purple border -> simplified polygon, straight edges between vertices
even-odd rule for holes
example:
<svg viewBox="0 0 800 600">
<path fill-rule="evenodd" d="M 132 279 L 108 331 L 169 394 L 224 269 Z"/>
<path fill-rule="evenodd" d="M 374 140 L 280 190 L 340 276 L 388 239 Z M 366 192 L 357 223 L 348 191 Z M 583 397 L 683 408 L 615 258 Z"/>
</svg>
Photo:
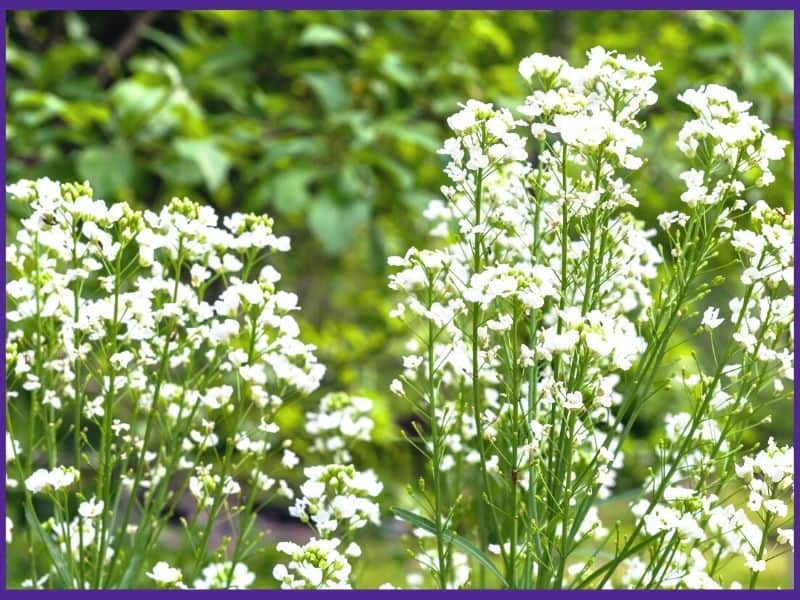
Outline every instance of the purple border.
<svg viewBox="0 0 800 600">
<path fill-rule="evenodd" d="M 558 3 L 551 0 L 445 0 L 285 0 L 264 1 L 254 0 L 166 0 L 161 2 L 150 0 L 124 0 L 114 3 L 114 10 L 132 10 L 155 9 L 167 10 L 190 9 L 194 10 L 211 9 L 271 9 L 284 10 L 379 9 L 398 10 L 402 9 L 497 10 L 578 10 L 584 9 L 623 10 L 700 10 L 704 9 L 733 10 L 792 10 L 798 8 L 799 0 L 767 0 L 760 4 L 747 0 L 675 0 L 671 2 L 660 0 L 608 0 L 602 3 L 597 0 L 564 0 Z M 11 10 L 29 9 L 50 10 L 107 10 L 110 4 L 101 0 L 50 1 L 0 0 L 0 8 Z"/>
<path fill-rule="evenodd" d="M 797 237 L 797 232 L 800 228 L 800 216 L 798 212 L 798 195 L 797 182 L 800 175 L 800 167 L 798 163 L 797 136 L 800 113 L 800 104 L 798 100 L 798 91 L 799 87 L 797 73 L 798 58 L 800 54 L 798 46 L 798 39 L 800 35 L 800 11 L 795 10 L 794 17 L 794 136 L 793 150 L 794 170 L 794 250 L 795 258 L 800 252 L 800 243 Z M 797 466 L 800 461 L 800 436 L 797 429 L 800 422 L 800 404 L 798 400 L 798 379 L 800 375 L 800 367 L 795 360 L 794 368 L 794 400 L 793 425 L 795 476 L 795 483 L 798 479 L 797 472 Z M 800 342 L 797 337 L 800 330 L 797 320 L 797 315 L 800 310 L 800 297 L 797 290 L 796 284 L 800 271 L 800 267 L 795 260 L 794 273 L 795 284 L 794 297 L 794 351 L 795 359 L 800 352 Z M 794 506 L 794 522 L 795 540 L 800 529 L 797 518 L 800 507 L 800 501 L 795 493 Z M 794 588 L 797 589 L 800 576 L 800 563 L 796 549 L 794 555 Z"/>
<path fill-rule="evenodd" d="M 6 329 L 6 299 L 5 288 L 6 272 L 5 268 L 6 260 L 6 229 L 5 225 L 6 213 L 6 195 L 5 191 L 6 183 L 6 142 L 5 138 L 6 126 L 6 55 L 5 51 L 6 29 L 6 13 L 3 9 L 0 13 L 0 21 L 3 33 L 3 51 L 0 60 L 1 69 L 0 76 L 0 123 L 2 127 L 1 145 L 3 162 L 2 177 L 2 202 L 3 216 L 2 247 L 0 251 L 2 258 L 2 273 L 3 293 L 0 293 L 0 304 L 4 316 L 0 322 L 0 338 L 3 344 L 2 357 L 2 363 L 3 369 L 0 375 L 0 389 L 3 399 L 3 419 L 0 428 L 4 438 L 1 452 L 3 456 L 1 469 L 2 473 L 2 482 L 0 482 L 0 518 L 3 528 L 5 528 L 6 506 L 6 494 L 5 427 L 6 391 L 5 368 L 6 364 L 5 351 Z M 5 529 L 1 533 L 3 541 L 0 550 L 0 573 L 3 589 L 6 589 L 6 554 Z"/>
<path fill-rule="evenodd" d="M 800 0 L 768 0 L 759 5 L 750 0 L 704 0 L 693 2 L 689 0 L 609 0 L 601 5 L 595 0 L 569 0 L 538 2 L 519 0 L 452 0 L 439 1 L 411 0 L 347 0 L 341 1 L 307 0 L 260 2 L 256 0 L 233 0 L 229 2 L 218 0 L 177 0 L 158 2 L 145 0 L 116 2 L 114 8 L 118 10 L 239 9 L 390 9 L 460 9 L 523 10 L 546 9 L 571 10 L 591 9 L 618 10 L 679 10 L 702 9 L 739 10 L 794 10 L 794 62 L 796 75 L 799 55 L 797 40 L 800 36 Z M 5 50 L 6 10 L 34 9 L 43 10 L 107 10 L 109 3 L 97 0 L 49 1 L 0 0 L 0 23 L 3 33 L 3 52 L 0 58 L 0 121 L 3 131 L 0 147 L 5 165 L 6 149 L 6 63 Z M 591 595 L 634 594 L 653 596 L 667 594 L 669 590 L 574 590 L 566 591 L 544 590 L 499 590 L 506 598 L 543 594 L 549 597 L 566 594 L 573 598 L 587 598 Z M 794 221 L 795 233 L 800 227 L 797 181 L 800 175 L 796 142 L 800 112 L 797 75 L 794 77 Z M 385 590 L 380 595 L 412 594 L 417 597 L 432 598 L 442 594 L 466 594 L 471 597 L 490 598 L 497 590 L 463 590 L 458 592 L 435 590 L 411 590 L 397 591 Z M 156 593 L 256 594 L 287 593 L 298 598 L 317 592 L 301 591 L 283 592 L 276 590 L 208 591 L 152 590 Z M 795 465 L 800 461 L 800 437 L 797 426 L 800 421 L 800 404 L 797 400 L 800 366 L 795 362 L 795 399 L 793 408 Z M 4 542 L 0 548 L 0 576 L 5 598 L 16 598 L 36 592 L 6 589 L 6 546 Z M 672 591 L 690 597 L 708 596 L 719 597 L 724 593 L 737 593 L 730 590 Z M 354 594 L 360 595 L 371 594 L 375 590 L 329 590 L 324 593 L 333 598 L 346 598 Z M 752 590 L 752 594 L 773 597 L 789 597 L 793 590 Z M 91 590 L 92 595 L 112 593 L 133 598 L 142 592 L 135 590 Z M 50 590 L 38 592 L 57 597 L 74 598 L 85 591 Z M 0 528 L 5 526 L 6 492 L 4 483 L 0 487 Z M 800 500 L 795 495 L 795 539 L 800 531 Z M 0 180 L 3 190 L 1 207 L 6 215 L 6 172 L 4 167 Z M 800 561 L 794 552 L 794 589 L 798 588 L 800 577 Z M 795 318 L 795 356 L 800 352 L 800 326 Z M 0 376 L 0 391 L 5 399 L 5 355 L 3 351 L 3 372 Z M 5 266 L 6 230 L 3 226 L 1 256 Z M 800 312 L 800 296 L 795 288 L 795 316 Z M 4 317 L 0 323 L 0 338 L 5 341 L 6 323 Z M 3 292 L 0 299 L 3 315 L 6 311 L 6 298 Z M 795 234 L 795 255 L 800 254 L 800 243 Z M 795 263 L 795 282 L 800 275 L 800 265 Z M 6 468 L 4 459 L 0 467 L 4 481 Z M 5 433 L 5 418 L 0 428 Z M 5 285 L 5 268 L 1 279 Z M 0 454 L 5 455 L 4 442 Z M 4 539 L 4 530 L 0 535 Z"/>
</svg>

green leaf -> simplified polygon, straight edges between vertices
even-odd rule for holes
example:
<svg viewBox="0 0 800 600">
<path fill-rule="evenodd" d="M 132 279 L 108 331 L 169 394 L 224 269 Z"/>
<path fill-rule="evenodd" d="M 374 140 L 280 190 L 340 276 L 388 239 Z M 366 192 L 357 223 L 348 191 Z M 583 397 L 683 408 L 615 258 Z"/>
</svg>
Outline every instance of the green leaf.
<svg viewBox="0 0 800 600">
<path fill-rule="evenodd" d="M 298 40 L 298 45 L 302 47 L 333 46 L 346 47 L 350 47 L 350 39 L 338 29 L 329 25 L 323 24 L 311 24 L 303 31 Z"/>
<path fill-rule="evenodd" d="M 163 85 L 157 81 L 152 81 L 152 76 L 142 76 L 143 81 L 127 80 L 115 84 L 111 90 L 109 98 L 116 114 L 119 118 L 120 129 L 128 136 L 137 139 L 147 136 L 161 137 L 169 133 L 171 139 L 176 129 L 179 135 L 188 135 L 194 137 L 201 135 L 208 129 L 203 109 L 184 87 L 172 85 Z"/>
<path fill-rule="evenodd" d="M 402 55 L 396 52 L 392 52 L 385 55 L 381 64 L 381 71 L 386 77 L 401 87 L 406 89 L 410 89 L 416 86 L 420 79 L 417 73 L 410 68 L 406 64 Z"/>
<path fill-rule="evenodd" d="M 408 123 L 408 120 L 403 121 L 384 120 L 374 124 L 374 129 L 376 133 L 384 135 L 398 141 L 417 146 L 429 152 L 436 152 L 441 146 L 441 140 L 437 129 L 433 124 L 420 121 Z"/>
<path fill-rule="evenodd" d="M 457 534 L 445 531 L 443 534 L 447 542 L 451 542 L 469 554 L 485 567 L 501 582 L 504 587 L 507 587 L 507 581 L 488 556 L 465 538 Z M 434 523 L 428 519 L 404 509 L 396 507 L 392 507 L 392 512 L 399 518 L 415 526 L 435 534 L 436 530 Z"/>
<path fill-rule="evenodd" d="M 80 151 L 76 160 L 76 166 L 79 177 L 83 180 L 91 181 L 92 186 L 98 197 L 112 198 L 118 196 L 131 188 L 134 174 L 134 162 L 129 150 L 122 144 L 116 143 L 109 146 L 93 146 Z"/>
<path fill-rule="evenodd" d="M 471 32 L 475 37 L 483 42 L 487 42 L 493 45 L 500 56 L 504 57 L 509 57 L 513 54 L 514 48 L 514 44 L 508 36 L 503 28 L 497 25 L 493 19 L 486 18 L 474 20 Z"/>
<path fill-rule="evenodd" d="M 307 83 L 319 100 L 326 112 L 330 113 L 342 110 L 350 104 L 350 95 L 345 83 L 341 75 L 337 73 L 308 73 L 303 76 Z"/>
<path fill-rule="evenodd" d="M 78 129 L 91 127 L 94 123 L 102 125 L 107 124 L 111 116 L 111 112 L 108 107 L 98 103 L 86 102 L 76 102 L 66 104 L 61 112 L 61 115 L 70 127 Z"/>
<path fill-rule="evenodd" d="M 794 83 L 794 73 L 791 65 L 786 62 L 779 56 L 773 53 L 767 53 L 764 58 L 764 66 L 774 74 L 777 83 L 782 87 L 784 92 L 788 94 L 792 92 Z"/>
<path fill-rule="evenodd" d="M 195 189 L 204 186 L 204 179 L 202 174 L 193 161 L 179 157 L 164 157 L 150 167 L 160 177 L 166 182 L 175 187 L 180 187 L 187 186 Z"/>
<path fill-rule="evenodd" d="M 296 168 L 297 157 L 310 158 L 323 157 L 326 151 L 326 148 L 323 143 L 313 138 L 298 138 L 270 140 L 266 145 L 263 152 L 263 159 L 258 164 L 258 170 L 266 170 L 282 160 L 288 165 L 292 165 L 292 168 Z"/>
<path fill-rule="evenodd" d="M 296 168 L 276 175 L 268 184 L 266 200 L 282 214 L 296 214 L 305 210 L 310 200 L 308 186 L 320 173 L 319 169 L 305 168 Z"/>
<path fill-rule="evenodd" d="M 414 179 L 414 173 L 403 164 L 386 156 L 379 154 L 373 154 L 370 156 L 363 156 L 362 160 L 372 164 L 379 173 L 378 177 L 386 177 L 389 182 L 400 190 L 408 190 L 413 187 Z"/>
<path fill-rule="evenodd" d="M 127 567 L 120 581 L 119 586 L 121 588 L 127 588 L 131 586 L 131 582 L 137 577 L 144 559 L 145 557 L 144 552 L 135 548 Z"/>
<path fill-rule="evenodd" d="M 200 68 L 200 74 L 203 78 L 215 75 L 221 75 L 230 79 L 234 74 L 240 75 L 248 69 L 248 65 L 253 56 L 253 50 L 236 43 L 231 42 L 223 45 L 211 55 L 204 59 Z"/>
<path fill-rule="evenodd" d="M 61 115 L 67 103 L 53 94 L 25 89 L 21 89 L 11 92 L 10 103 L 20 121 L 30 126 L 39 126 L 54 117 Z"/>
<path fill-rule="evenodd" d="M 329 198 L 323 197 L 314 201 L 311 207 L 308 218 L 309 226 L 311 230 L 322 244 L 326 252 L 330 254 L 337 254 L 350 245 L 354 241 L 356 229 L 369 218 L 370 206 L 362 202 L 358 202 L 348 205 L 341 206 Z"/>
<path fill-rule="evenodd" d="M 159 131 L 173 125 L 172 119 L 164 123 L 165 110 L 161 107 L 169 100 L 170 89 L 159 85 L 150 86 L 133 80 L 124 80 L 114 85 L 110 92 L 109 98 L 121 122 L 122 128 L 132 133 L 138 132 L 142 126 Z"/>
<path fill-rule="evenodd" d="M 203 139 L 176 139 L 174 146 L 178 155 L 193 162 L 198 168 L 202 174 L 209 192 L 217 190 L 227 175 L 230 165 L 230 160 L 227 154 L 219 148 L 215 142 L 209 138 Z"/>
<path fill-rule="evenodd" d="M 147 27 L 142 29 L 140 34 L 143 39 L 149 40 L 159 45 L 172 57 L 177 59 L 185 52 L 187 44 L 175 36 L 151 27 Z"/>
<path fill-rule="evenodd" d="M 356 164 L 345 164 L 338 173 L 337 178 L 339 196 L 346 198 L 366 198 L 370 196 L 370 180 L 371 171 L 368 169 Z"/>
<path fill-rule="evenodd" d="M 45 532 L 34 512 L 29 500 L 25 505 L 24 511 L 28 525 L 36 534 L 40 539 L 44 545 L 56 570 L 64 585 L 69 587 L 74 584 L 70 575 L 70 571 L 63 555 L 50 536 Z"/>
</svg>

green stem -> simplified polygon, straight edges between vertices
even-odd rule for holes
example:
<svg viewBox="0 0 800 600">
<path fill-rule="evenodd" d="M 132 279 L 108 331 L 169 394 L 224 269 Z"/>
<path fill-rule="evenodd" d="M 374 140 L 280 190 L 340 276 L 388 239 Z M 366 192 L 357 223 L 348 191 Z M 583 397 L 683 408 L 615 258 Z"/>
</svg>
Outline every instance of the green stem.
<svg viewBox="0 0 800 600">
<path fill-rule="evenodd" d="M 440 589 L 446 589 L 449 570 L 447 563 L 447 557 L 448 551 L 444 537 L 444 525 L 442 519 L 442 490 L 440 465 L 442 449 L 437 412 L 437 387 L 435 383 L 435 364 L 434 345 L 435 335 L 433 322 L 429 319 L 427 330 L 427 378 L 430 407 L 430 421 L 432 446 L 432 464 L 431 464 L 434 492 L 434 516 L 438 563 L 437 574 L 438 582 Z M 430 312 L 432 304 L 433 280 L 429 273 L 427 292 L 427 308 Z"/>
<path fill-rule="evenodd" d="M 100 522 L 100 531 L 96 562 L 95 587 L 100 588 L 103 578 L 103 568 L 108 540 L 110 534 L 109 527 L 108 509 L 111 498 L 111 475 L 113 468 L 113 462 L 111 450 L 111 441 L 114 435 L 111 430 L 112 418 L 112 409 L 114 404 L 116 392 L 116 368 L 111 362 L 109 372 L 109 388 L 104 399 L 104 407 L 103 422 L 101 432 L 101 453 L 99 465 L 99 479 L 101 496 L 105 509 Z M 117 352 L 118 342 L 119 306 L 122 248 L 117 253 L 114 276 L 114 298 L 112 322 L 110 329 L 110 349 L 107 356 L 112 357 Z"/>
<path fill-rule="evenodd" d="M 765 552 L 768 535 L 772 521 L 772 513 L 767 513 L 764 520 L 764 524 L 760 546 L 756 558 L 757 561 L 762 560 Z M 755 588 L 760 572 L 754 570 L 751 574 L 748 586 L 751 590 Z"/>
<path fill-rule="evenodd" d="M 163 341 L 164 347 L 159 362 L 152 400 L 147 415 L 141 447 L 137 458 L 135 475 L 130 491 L 130 495 L 121 524 L 118 530 L 118 542 L 107 569 L 106 581 L 109 579 L 119 558 L 121 545 L 127 531 L 127 527 L 130 522 L 138 488 L 144 476 L 145 462 L 145 455 L 150 437 L 158 411 L 157 407 L 162 386 L 167 374 L 171 342 L 175 328 L 176 319 L 172 318 L 168 323 Z M 175 283 L 172 296 L 172 302 L 176 302 L 182 265 L 183 247 L 183 236 L 179 240 L 175 268 Z M 98 575 L 102 572 L 98 564 Z M 117 492 L 121 493 L 122 485 Z"/>
</svg>

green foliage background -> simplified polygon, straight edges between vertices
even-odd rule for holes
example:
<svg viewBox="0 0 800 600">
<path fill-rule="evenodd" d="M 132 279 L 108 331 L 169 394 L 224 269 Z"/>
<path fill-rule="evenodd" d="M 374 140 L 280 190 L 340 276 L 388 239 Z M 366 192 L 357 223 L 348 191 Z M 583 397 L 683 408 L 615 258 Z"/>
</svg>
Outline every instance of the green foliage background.
<svg viewBox="0 0 800 600">
<path fill-rule="evenodd" d="M 388 393 L 388 383 L 398 370 L 406 334 L 386 317 L 393 300 L 386 286 L 386 257 L 427 241 L 421 210 L 444 182 L 437 150 L 446 135 L 445 117 L 469 96 L 514 106 L 524 97 L 516 67 L 519 59 L 535 51 L 558 54 L 582 64 L 584 52 L 597 44 L 663 64 L 657 86 L 660 102 L 649 111 L 644 153 L 650 160 L 638 178 L 639 216 L 653 224 L 656 214 L 677 207 L 681 165 L 674 141 L 687 111 L 674 99 L 681 90 L 708 82 L 729 86 L 754 103 L 754 109 L 783 138 L 791 139 L 793 99 L 793 20 L 790 12 L 425 12 L 283 12 L 9 13 L 7 32 L 7 180 L 39 177 L 91 181 L 97 197 L 152 207 L 183 194 L 213 205 L 223 214 L 239 210 L 271 213 L 278 233 L 292 236 L 293 249 L 279 264 L 286 287 L 300 293 L 306 339 L 318 345 L 320 359 L 329 366 L 321 393 L 341 389 L 371 397 L 376 402 L 376 444 L 360 449 L 359 460 L 379 470 L 387 485 L 387 498 L 404 500 L 404 484 L 414 479 L 419 466 L 399 432 L 408 425 L 409 411 Z M 765 196 L 769 203 L 792 207 L 791 152 Z M 363 583 L 402 582 L 402 567 L 394 577 L 379 568 L 364 574 Z M 791 439 L 791 420 L 779 419 L 759 434 Z M 630 461 L 621 485 L 643 475 L 648 457 Z M 404 561 L 400 544 L 375 545 L 376 550 Z M 645 440 L 653 424 L 645 415 L 637 434 Z M 300 411 L 288 417 L 287 426 L 302 428 Z M 20 208 L 10 203 L 8 230 Z M 259 585 L 271 584 L 267 572 L 259 574 Z"/>
</svg>

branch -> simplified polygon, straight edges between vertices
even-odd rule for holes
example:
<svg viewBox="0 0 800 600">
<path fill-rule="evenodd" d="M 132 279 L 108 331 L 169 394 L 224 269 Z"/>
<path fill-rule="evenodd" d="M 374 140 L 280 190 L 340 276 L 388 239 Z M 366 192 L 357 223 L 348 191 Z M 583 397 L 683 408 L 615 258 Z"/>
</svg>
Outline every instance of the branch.
<svg viewBox="0 0 800 600">
<path fill-rule="evenodd" d="M 139 13 L 123 36 L 119 39 L 112 52 L 99 68 L 95 76 L 99 86 L 104 87 L 110 82 L 112 68 L 116 67 L 122 64 L 127 57 L 136 49 L 141 39 L 141 31 L 152 23 L 159 16 L 160 11 L 146 11 Z"/>
</svg>

